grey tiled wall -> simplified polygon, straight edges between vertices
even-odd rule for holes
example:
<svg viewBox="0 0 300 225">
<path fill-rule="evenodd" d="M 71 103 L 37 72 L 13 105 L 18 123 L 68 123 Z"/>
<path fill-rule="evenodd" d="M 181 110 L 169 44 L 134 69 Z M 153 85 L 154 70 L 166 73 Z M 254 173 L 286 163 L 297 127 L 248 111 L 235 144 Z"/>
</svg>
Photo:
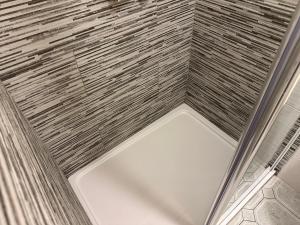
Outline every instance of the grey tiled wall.
<svg viewBox="0 0 300 225">
<path fill-rule="evenodd" d="M 283 107 L 275 121 L 270 131 L 264 140 L 260 148 L 258 156 L 264 161 L 269 161 L 269 165 L 273 165 L 278 156 L 279 156 L 295 134 L 295 132 L 299 129 L 300 125 L 300 81 L 298 81 L 290 95 L 286 103 Z M 294 154 L 298 149 L 300 145 L 300 135 L 294 142 L 282 159 L 276 167 L 277 171 L 280 171 L 282 168 Z"/>
<path fill-rule="evenodd" d="M 30 0 L 26 1 L 12 1 L 1 3 L 0 10 L 0 78 L 23 113 L 33 126 L 54 157 L 65 174 L 69 175 L 123 140 L 184 101 L 189 59 L 194 6 L 194 0 L 124 0 L 120 1 L 108 0 L 74 0 L 40 1 Z"/>
<path fill-rule="evenodd" d="M 240 0 L 197 0 L 195 21 L 193 25 L 194 9 L 194 0 L 123 0 L 119 2 L 112 0 L 67 0 L 47 1 L 32 0 L 20 1 L 3 1 L 0 6 L 0 77 L 19 108 L 47 147 L 40 142 L 30 127 L 0 86 L 0 129 L 1 141 L 5 140 L 0 146 L 0 167 L 1 182 L 0 195 L 15 199 L 2 198 L 0 202 L 0 214 L 0 224 L 27 225 L 70 224 L 90 224 L 64 177 L 47 153 L 49 151 L 65 174 L 69 175 L 148 124 L 183 102 L 184 100 L 221 128 L 234 137 L 238 137 L 250 113 L 287 26 L 294 8 L 294 3 L 282 1 Z M 191 47 L 192 29 L 194 25 L 193 46 Z M 191 49 L 192 55 L 191 66 L 189 66 Z"/>
<path fill-rule="evenodd" d="M 0 84 L 0 183 L 0 225 L 7 225 L 91 225 L 89 220 L 74 193 L 70 185 L 53 160 L 33 130 L 11 100 L 1 83 Z"/>
<path fill-rule="evenodd" d="M 175 107 L 185 101 L 233 137 L 238 138 L 252 109 L 291 17 L 295 3 L 283 1 L 241 0 L 197 0 L 196 9 L 194 0 L 98 0 L 74 0 L 40 1 L 29 0 L 2 2 L 0 9 L 0 78 L 24 115 L 28 119 L 63 171 L 68 176 L 94 159 Z"/>
<path fill-rule="evenodd" d="M 239 137 L 254 106 L 259 93 L 263 86 L 267 76 L 270 67 L 285 33 L 295 7 L 297 1 L 273 0 L 269 1 L 259 0 L 196 0 L 195 21 L 193 33 L 190 72 L 186 102 L 197 110 L 222 129 L 236 139 Z"/>
<path fill-rule="evenodd" d="M 269 163 L 269 165 L 273 165 L 274 163 L 283 151 L 284 149 L 291 140 L 297 130 L 299 129 L 300 125 L 300 117 L 299 117 L 295 123 L 285 137 L 283 141 L 278 149 L 273 149 L 273 151 L 276 151 Z M 298 138 L 294 141 L 292 145 L 278 164 L 275 169 L 278 171 L 280 171 L 283 167 L 289 160 L 294 154 L 297 149 L 299 148 L 300 144 L 300 136 L 298 136 Z M 277 130 L 278 134 L 279 133 L 283 130 Z M 300 113 L 298 111 L 298 116 L 300 116 Z"/>
<path fill-rule="evenodd" d="M 268 164 L 272 165 L 290 141 L 295 132 L 300 126 L 300 82 L 297 81 L 286 102 L 282 107 L 274 121 L 269 131 L 266 136 L 263 140 L 260 146 L 256 155 L 256 159 L 260 162 L 265 166 Z M 286 163 L 291 157 L 299 146 L 300 144 L 300 136 L 293 144 L 287 153 L 283 158 L 278 165 L 276 169 L 279 171 Z"/>
</svg>

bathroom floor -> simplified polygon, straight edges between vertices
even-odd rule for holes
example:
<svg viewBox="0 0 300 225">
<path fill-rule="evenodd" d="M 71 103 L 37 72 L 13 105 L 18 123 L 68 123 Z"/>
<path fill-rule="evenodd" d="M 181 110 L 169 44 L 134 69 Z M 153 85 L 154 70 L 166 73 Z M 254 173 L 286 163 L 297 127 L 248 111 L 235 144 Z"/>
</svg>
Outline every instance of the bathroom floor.
<svg viewBox="0 0 300 225">
<path fill-rule="evenodd" d="M 227 225 L 300 225 L 300 193 L 293 189 L 278 177 L 274 176 L 242 209 Z"/>
<path fill-rule="evenodd" d="M 266 169 L 262 166 L 263 165 L 256 160 L 253 160 L 250 165 L 245 174 L 240 184 L 239 185 L 237 190 L 229 202 L 227 208 L 228 208 L 245 192 L 258 178 L 264 171 Z"/>
</svg>

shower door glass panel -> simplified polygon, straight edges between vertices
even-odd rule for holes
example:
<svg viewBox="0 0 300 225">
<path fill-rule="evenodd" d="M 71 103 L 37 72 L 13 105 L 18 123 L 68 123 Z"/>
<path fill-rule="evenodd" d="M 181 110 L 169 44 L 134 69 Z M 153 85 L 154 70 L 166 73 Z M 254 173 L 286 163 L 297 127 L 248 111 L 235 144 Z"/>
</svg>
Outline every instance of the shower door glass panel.
<svg viewBox="0 0 300 225">
<path fill-rule="evenodd" d="M 266 169 L 274 165 L 274 163 L 289 141 L 295 132 L 296 126 L 300 125 L 299 124 L 300 116 L 300 82 L 298 81 L 291 92 L 289 97 L 287 101 L 283 106 L 279 112 L 265 137 L 263 138 L 253 159 L 237 189 L 233 195 L 229 203 L 227 208 L 229 208 L 232 204 L 236 202 L 239 197 L 249 189 L 251 185 L 255 185 L 255 181 L 265 173 Z"/>
</svg>

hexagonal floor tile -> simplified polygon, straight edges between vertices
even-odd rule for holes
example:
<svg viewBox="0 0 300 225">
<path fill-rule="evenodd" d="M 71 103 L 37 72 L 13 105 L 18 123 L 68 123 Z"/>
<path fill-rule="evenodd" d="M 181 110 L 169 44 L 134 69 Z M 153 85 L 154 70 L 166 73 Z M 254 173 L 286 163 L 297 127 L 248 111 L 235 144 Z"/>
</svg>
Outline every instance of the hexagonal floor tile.
<svg viewBox="0 0 300 225">
<path fill-rule="evenodd" d="M 300 219 L 300 193 L 296 192 L 294 189 L 284 182 L 279 180 L 273 188 L 276 199 L 281 203 L 287 208 L 291 211 Z"/>
<path fill-rule="evenodd" d="M 298 225 L 300 224 L 300 220 L 296 217 L 294 215 L 278 202 L 274 199 L 264 199 L 255 209 L 254 211 L 257 222 L 260 225 Z"/>
</svg>

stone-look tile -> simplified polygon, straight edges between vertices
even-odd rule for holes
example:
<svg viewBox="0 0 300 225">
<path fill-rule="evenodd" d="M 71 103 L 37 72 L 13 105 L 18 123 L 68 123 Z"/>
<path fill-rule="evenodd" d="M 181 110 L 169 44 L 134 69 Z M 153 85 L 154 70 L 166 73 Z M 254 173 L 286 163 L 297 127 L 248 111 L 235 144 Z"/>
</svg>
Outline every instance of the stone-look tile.
<svg viewBox="0 0 300 225">
<path fill-rule="evenodd" d="M 231 205 L 248 189 L 256 180 L 264 171 L 265 169 L 258 161 L 254 159 L 249 166 L 246 171 L 240 183 L 237 188 L 237 189 L 230 200 L 228 205 L 227 204 L 227 208 L 231 207 L 229 205 Z"/>
<path fill-rule="evenodd" d="M 246 209 L 250 210 L 254 210 L 264 198 L 264 196 L 262 190 L 261 190 L 255 194 L 247 203 L 244 207 Z"/>
<path fill-rule="evenodd" d="M 263 168 L 262 164 L 258 161 L 254 159 L 253 161 L 252 159 L 252 161 L 247 169 L 247 171 L 245 172 L 250 173 L 256 173 L 259 169 L 260 171 L 262 167 Z"/>
<path fill-rule="evenodd" d="M 243 217 L 242 212 L 240 212 L 226 225 L 237 225 L 241 224 L 242 220 L 243 222 Z"/>
<path fill-rule="evenodd" d="M 241 211 L 228 223 L 226 224 L 229 225 L 259 225 L 256 222 L 252 221 L 246 220 L 244 216 L 244 212 L 243 214 Z M 246 215 L 246 218 L 250 218 L 248 217 L 252 218 L 250 219 L 254 218 L 254 215 L 252 210 L 249 210 L 248 215 Z"/>
<path fill-rule="evenodd" d="M 275 198 L 275 196 L 272 188 L 263 188 L 263 194 L 265 198 L 271 199 Z"/>
<path fill-rule="evenodd" d="M 240 212 L 230 221 L 229 225 L 239 225 L 243 224 L 254 225 L 295 225 L 300 224 L 300 207 L 299 194 L 294 190 L 277 177 L 274 177 L 268 181 L 261 190 L 258 191 L 246 204 Z"/>
<path fill-rule="evenodd" d="M 291 157 L 279 172 L 278 175 L 279 179 L 280 178 L 287 184 L 295 190 L 295 191 L 300 192 L 300 179 L 296 179 L 299 178 L 300 164 L 300 146 L 299 146 Z"/>
<path fill-rule="evenodd" d="M 280 180 L 276 184 L 273 188 L 276 199 L 292 212 L 300 219 L 300 193 L 295 191 L 294 189 L 284 182 Z"/>
<path fill-rule="evenodd" d="M 250 182 L 242 181 L 238 187 L 236 193 L 235 192 L 236 199 L 240 197 L 252 184 L 252 182 Z"/>
<path fill-rule="evenodd" d="M 277 201 L 273 199 L 264 199 L 258 207 L 254 210 L 256 219 L 258 224 L 263 225 L 274 225 L 297 225 L 300 223 L 300 219 L 299 219 L 292 214 L 289 210 L 284 207 Z"/>
<path fill-rule="evenodd" d="M 69 183 L 66 179 L 53 159 L 49 154 L 48 150 L 41 141 L 13 102 L 0 82 L 0 178 L 0 194 L 1 198 L 0 203 L 1 208 L 0 213 L 0 225 L 73 225 L 77 224 L 84 225 L 91 225 L 89 220 L 78 200 Z"/>
<path fill-rule="evenodd" d="M 243 209 L 242 208 L 242 213 L 244 220 L 249 221 L 255 221 L 255 216 L 253 210 Z"/>
<path fill-rule="evenodd" d="M 243 177 L 243 179 L 247 182 L 252 182 L 252 183 L 257 180 L 257 179 L 265 170 L 265 168 L 261 165 L 253 172 L 247 172 L 250 170 L 247 170 Z"/>
<path fill-rule="evenodd" d="M 241 0 L 237 1 L 225 0 L 196 0 L 195 20 L 192 45 L 190 71 L 187 96 L 187 103 L 204 115 L 211 121 L 233 137 L 237 139 L 240 135 L 250 114 L 253 110 L 254 105 L 263 86 L 269 70 L 279 48 L 282 39 L 285 33 L 295 7 L 298 1 L 247 1 Z"/>
<path fill-rule="evenodd" d="M 275 176 L 273 176 L 264 186 L 263 188 L 272 188 L 278 183 L 280 179 L 276 179 L 278 178 Z"/>
</svg>

